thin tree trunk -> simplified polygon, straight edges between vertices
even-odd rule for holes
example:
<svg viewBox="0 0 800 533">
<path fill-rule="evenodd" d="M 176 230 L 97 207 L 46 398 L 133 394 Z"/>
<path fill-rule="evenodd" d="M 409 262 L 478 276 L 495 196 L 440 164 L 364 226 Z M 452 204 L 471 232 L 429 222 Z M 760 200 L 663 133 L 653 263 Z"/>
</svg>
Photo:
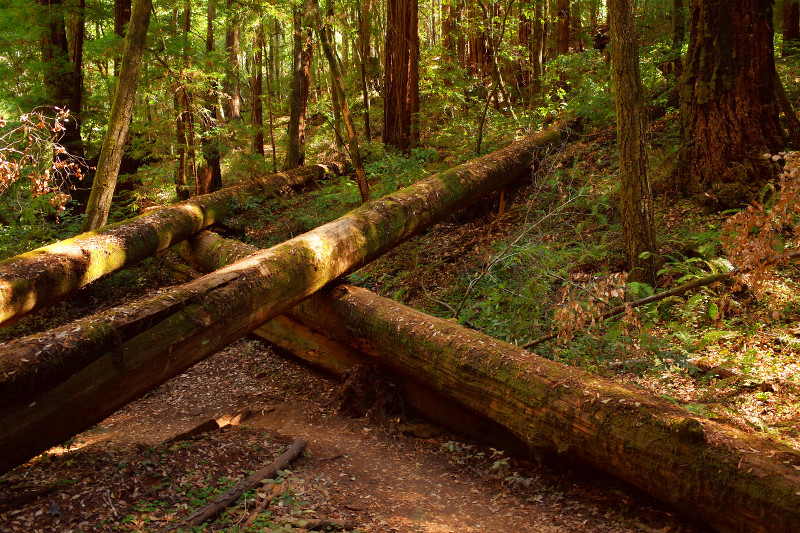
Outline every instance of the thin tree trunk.
<svg viewBox="0 0 800 533">
<path fill-rule="evenodd" d="M 361 80 L 364 109 L 364 126 L 365 136 L 367 140 L 371 139 L 370 108 L 369 87 L 367 81 L 367 67 L 371 58 L 370 43 L 371 13 L 371 0 L 362 0 L 358 13 L 359 33 L 358 41 L 361 60 L 360 67 Z"/>
<path fill-rule="evenodd" d="M 783 11 L 783 44 L 782 53 L 783 57 L 789 56 L 795 54 L 800 46 L 800 2 L 787 0 L 784 4 Z"/>
<path fill-rule="evenodd" d="M 238 13 L 233 9 L 226 34 L 227 66 L 226 75 L 226 88 L 230 98 L 227 108 L 227 116 L 228 120 L 240 120 L 241 114 L 240 63 L 239 65 L 240 42 L 240 21 Z"/>
<path fill-rule="evenodd" d="M 357 132 L 348 106 L 343 82 L 338 62 L 327 34 L 326 25 L 323 21 L 317 0 L 310 0 L 312 8 L 312 13 L 315 19 L 317 32 L 324 53 L 328 62 L 333 82 L 333 91 L 337 92 L 342 115 L 347 132 L 350 156 L 356 170 L 357 180 L 362 202 L 368 202 L 370 198 L 369 187 L 361 159 Z"/>
<path fill-rule="evenodd" d="M 118 36 L 124 39 L 127 26 L 131 18 L 131 0 L 114 0 L 114 33 Z M 119 76 L 119 57 L 114 57 L 114 76 Z"/>
<path fill-rule="evenodd" d="M 251 124 L 253 128 L 253 153 L 264 155 L 263 112 L 263 104 L 262 99 L 263 91 L 262 82 L 263 60 L 263 42 L 264 38 L 263 29 L 263 23 L 259 23 L 253 45 L 253 66 L 251 96 L 252 105 L 251 116 Z"/>
<path fill-rule="evenodd" d="M 655 275 L 659 264 L 653 217 L 652 198 L 648 172 L 644 125 L 643 93 L 640 74 L 636 27 L 636 17 L 634 0 L 607 0 L 611 35 L 612 73 L 614 83 L 617 124 L 617 134 L 620 158 L 621 202 L 620 208 L 623 230 L 623 243 L 628 263 L 630 280 L 655 284 Z"/>
<path fill-rule="evenodd" d="M 565 54 L 569 53 L 570 37 L 570 29 L 571 25 L 570 20 L 570 0 L 559 0 L 556 8 L 557 24 L 557 33 L 556 50 L 557 54 Z"/>
<path fill-rule="evenodd" d="M 568 131 L 562 124 L 554 128 L 396 192 L 381 201 L 371 202 L 334 221 L 199 279 L 125 307 L 90 317 L 50 333 L 56 358 L 43 353 L 38 361 L 20 361 L 20 347 L 43 341 L 43 336 L 15 341 L 4 346 L 8 355 L 0 356 L 0 361 L 16 361 L 17 368 L 34 365 L 51 371 L 27 372 L 27 383 L 13 383 L 18 373 L 0 373 L 6 387 L 0 386 L 0 473 L 5 471 L 102 420 L 118 408 L 280 314 L 340 276 L 356 270 L 406 240 L 495 189 L 530 173 L 532 163 L 565 141 Z"/>
<path fill-rule="evenodd" d="M 271 71 L 272 70 L 271 66 L 272 62 L 271 62 L 266 71 L 266 83 L 267 89 L 266 93 L 267 97 L 268 109 L 269 129 L 272 158 L 272 168 L 273 172 L 277 172 L 277 163 L 276 146 L 274 132 L 274 122 L 273 117 L 272 96 L 273 92 L 272 88 Z M 274 55 L 274 50 L 272 52 Z"/>
<path fill-rule="evenodd" d="M 135 0 L 126 38 L 119 76 L 112 105 L 108 128 L 105 134 L 83 226 L 84 231 L 94 230 L 104 225 L 109 213 L 132 114 L 139 71 L 141 66 L 152 4 L 150 0 Z"/>
<path fill-rule="evenodd" d="M 202 153 L 205 163 L 199 179 L 200 185 L 196 194 L 203 194 L 215 191 L 222 187 L 222 181 L 220 161 L 219 139 L 215 129 L 222 114 L 217 107 L 217 82 L 209 79 L 205 102 L 204 111 L 201 115 L 202 130 L 201 141 Z M 211 55 L 215 50 L 214 33 L 214 26 L 216 15 L 216 0 L 209 0 L 207 10 L 206 56 L 207 54 L 206 64 L 209 72 L 213 70 Z"/>
</svg>

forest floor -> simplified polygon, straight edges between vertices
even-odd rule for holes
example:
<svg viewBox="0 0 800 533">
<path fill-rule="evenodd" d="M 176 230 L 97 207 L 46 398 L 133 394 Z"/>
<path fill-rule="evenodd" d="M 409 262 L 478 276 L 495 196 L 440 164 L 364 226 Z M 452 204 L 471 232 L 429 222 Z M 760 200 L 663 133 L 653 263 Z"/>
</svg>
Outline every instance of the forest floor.
<svg viewBox="0 0 800 533">
<path fill-rule="evenodd" d="M 352 419 L 339 413 L 340 383 L 253 339 L 243 339 L 129 405 L 89 432 L 0 478 L 0 531 L 162 531 L 244 475 L 269 462 L 299 435 L 310 441 L 307 452 L 292 464 L 274 493 L 269 485 L 252 492 L 205 530 L 240 531 L 259 499 L 273 499 L 249 531 L 302 530 L 296 519 L 348 519 L 362 532 L 579 531 L 704 531 L 703 527 L 598 474 L 575 464 L 539 464 L 526 457 L 513 457 L 415 419 Z M 572 302 L 584 307 L 616 286 L 624 264 L 616 205 L 614 131 L 603 130 L 565 148 L 535 172 L 532 182 L 504 196 L 516 202 L 498 213 L 498 196 L 449 219 L 348 277 L 350 281 L 434 315 L 451 319 L 520 346 L 553 330 L 553 310 Z M 588 330 L 571 330 L 569 340 L 538 345 L 535 353 L 587 370 L 668 399 L 693 412 L 800 448 L 800 268 L 791 264 L 779 268 L 761 291 L 733 291 L 734 283 L 719 284 L 642 310 L 633 324 L 612 320 Z M 658 290 L 710 273 L 725 256 L 719 237 L 725 215 L 704 213 L 689 200 L 678 198 L 669 184 L 671 142 L 660 135 L 665 123 L 653 125 L 651 168 L 656 195 L 655 216 L 665 262 Z M 228 235 L 265 248 L 337 217 L 357 205 L 347 179 L 324 184 L 291 199 L 254 202 L 220 229 Z M 170 283 L 157 259 L 105 279 L 63 303 L 0 331 L 0 340 L 53 326 Z M 385 175 L 419 176 L 453 163 L 441 149 L 425 167 L 408 159 L 382 168 Z M 168 440 L 205 422 L 244 411 L 252 413 L 243 423 L 175 442 Z"/>
<path fill-rule="evenodd" d="M 249 492 L 216 521 L 197 531 L 303 531 L 301 519 L 347 520 L 362 532 L 604 532 L 707 531 L 692 521 L 662 507 L 636 491 L 576 465 L 540 465 L 470 441 L 418 419 L 369 421 L 339 414 L 339 382 L 275 351 L 260 341 L 244 338 L 161 386 L 69 443 L 69 448 L 58 448 L 15 470 L 0 482 L 0 532 L 163 531 L 242 477 L 266 464 L 300 435 L 308 441 L 307 451 L 274 483 Z M 251 413 L 240 423 L 170 443 L 170 439 L 211 420 L 224 419 L 243 411 Z M 266 497 L 273 501 L 248 530 L 241 529 L 259 500 Z"/>
</svg>

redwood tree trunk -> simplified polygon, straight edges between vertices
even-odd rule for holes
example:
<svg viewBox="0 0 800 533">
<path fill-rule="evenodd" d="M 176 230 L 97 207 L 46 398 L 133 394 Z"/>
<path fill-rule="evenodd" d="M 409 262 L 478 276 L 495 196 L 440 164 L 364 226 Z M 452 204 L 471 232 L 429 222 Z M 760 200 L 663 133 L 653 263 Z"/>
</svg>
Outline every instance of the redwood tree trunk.
<svg viewBox="0 0 800 533">
<path fill-rule="evenodd" d="M 221 113 L 217 104 L 218 83 L 213 79 L 207 81 L 208 86 L 206 90 L 204 110 L 201 116 L 201 121 L 203 132 L 201 139 L 202 154 L 205 161 L 205 164 L 198 178 L 199 183 L 198 194 L 206 194 L 222 188 L 222 179 L 220 162 L 221 158 L 218 135 L 215 130 L 221 117 Z M 207 13 L 206 62 L 209 71 L 213 70 L 211 57 L 215 49 L 214 32 L 214 26 L 216 15 L 216 0 L 209 0 Z"/>
<path fill-rule="evenodd" d="M 569 53 L 570 35 L 570 29 L 571 25 L 570 20 L 570 0 L 558 0 L 556 11 L 557 21 L 557 35 L 556 50 L 558 54 L 564 54 Z"/>
<path fill-rule="evenodd" d="M 293 39 L 293 74 L 290 105 L 290 115 L 287 132 L 288 143 L 283 167 L 285 171 L 303 165 L 305 160 L 305 129 L 307 105 L 309 96 L 310 75 L 312 58 L 312 30 L 307 21 L 304 28 L 303 18 L 307 19 L 307 8 L 305 17 L 299 7 L 293 7 L 293 22 L 294 26 Z"/>
<path fill-rule="evenodd" d="M 227 116 L 228 120 L 237 120 L 241 118 L 240 69 L 239 61 L 240 41 L 240 19 L 237 13 L 234 11 L 231 16 L 226 33 L 227 67 L 226 76 L 226 88 L 230 99 L 227 102 Z"/>
<path fill-rule="evenodd" d="M 419 49 L 418 22 L 418 0 L 387 0 L 387 25 L 385 55 L 385 86 L 383 142 L 403 150 L 408 150 L 418 142 L 419 129 L 417 125 L 419 106 L 418 65 Z"/>
<path fill-rule="evenodd" d="M 757 197 L 759 190 L 776 175 L 777 167 L 762 154 L 782 151 L 783 145 L 775 100 L 772 12 L 772 0 L 692 0 L 690 8 L 690 40 L 683 73 L 680 99 L 681 113 L 681 144 L 678 173 L 680 186 L 703 203 L 718 208 L 741 206 Z"/>
<path fill-rule="evenodd" d="M 648 173 L 648 163 L 645 142 L 645 126 L 642 83 L 640 77 L 634 0 L 607 0 L 611 37 L 612 69 L 615 93 L 618 144 L 620 157 L 621 203 L 620 207 L 623 229 L 623 244 L 629 265 L 629 280 L 654 284 L 658 263 L 658 250 L 656 243 L 653 216 L 652 198 Z"/>
<path fill-rule="evenodd" d="M 263 104 L 262 100 L 263 90 L 262 79 L 263 81 L 263 44 L 264 38 L 263 27 L 263 23 L 259 23 L 253 45 L 253 68 L 251 88 L 251 100 L 252 104 L 251 115 L 251 124 L 253 128 L 253 133 L 252 144 L 254 153 L 264 155 L 264 143 Z"/>
</svg>

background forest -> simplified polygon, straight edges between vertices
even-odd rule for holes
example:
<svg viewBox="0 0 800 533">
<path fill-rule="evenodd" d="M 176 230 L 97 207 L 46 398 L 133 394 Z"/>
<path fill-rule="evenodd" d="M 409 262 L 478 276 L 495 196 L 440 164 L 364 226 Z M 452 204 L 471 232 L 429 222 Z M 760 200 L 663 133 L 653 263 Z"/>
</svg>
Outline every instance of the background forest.
<svg viewBox="0 0 800 533">
<path fill-rule="evenodd" d="M 0 0 L 0 260 L 102 225 L 89 198 L 108 131 L 127 131 L 118 179 L 113 171 L 108 223 L 235 183 L 314 162 L 349 161 L 348 175 L 329 175 L 301 194 L 274 194 L 248 203 L 215 229 L 257 248 L 267 248 L 333 220 L 361 204 L 552 126 L 580 123 L 582 133 L 534 168 L 530 179 L 456 215 L 349 276 L 350 282 L 537 353 L 649 391 L 700 415 L 800 447 L 800 307 L 796 239 L 800 165 L 791 150 L 800 143 L 800 123 L 794 111 L 800 101 L 800 3 L 765 0 L 639 0 L 635 3 L 618 0 L 347 0 L 316 2 L 221 0 L 141 1 L 150 17 L 129 117 L 115 114 L 115 86 L 129 74 L 122 59 L 132 2 L 85 0 Z M 99 281 L 93 293 L 5 327 L 0 336 L 5 341 L 67 322 L 105 301 L 123 300 L 175 282 L 165 274 L 169 261 L 161 256 Z"/>
</svg>

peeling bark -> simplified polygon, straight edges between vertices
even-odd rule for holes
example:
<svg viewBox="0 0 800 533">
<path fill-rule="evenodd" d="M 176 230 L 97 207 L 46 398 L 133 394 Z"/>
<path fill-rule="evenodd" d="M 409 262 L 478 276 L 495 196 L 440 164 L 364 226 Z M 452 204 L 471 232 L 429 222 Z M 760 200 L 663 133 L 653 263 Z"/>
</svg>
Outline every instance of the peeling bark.
<svg viewBox="0 0 800 533">
<path fill-rule="evenodd" d="M 10 323 L 31 312 L 53 303 L 62 297 L 100 278 L 157 253 L 226 217 L 244 198 L 274 193 L 284 187 L 301 185 L 321 177 L 332 168 L 340 174 L 343 170 L 337 166 L 315 165 L 262 178 L 205 195 L 119 223 L 111 225 L 10 258 L 0 262 L 0 326 Z"/>
<path fill-rule="evenodd" d="M 497 188 L 526 175 L 541 156 L 566 140 L 569 131 L 562 124 L 475 160 L 368 203 L 330 223 L 208 275 L 148 299 L 70 324 L 60 330 L 35 337 L 42 346 L 53 344 L 49 364 L 38 365 L 45 371 L 28 373 L 25 380 L 16 379 L 4 368 L 8 360 L 16 370 L 36 363 L 18 360 L 17 350 L 30 342 L 24 338 L 4 345 L 5 354 L 0 355 L 0 376 L 10 383 L 0 383 L 0 450 L 0 473 L 16 465 L 104 419 L 120 407 L 287 310 L 338 277 L 358 269 L 409 238 Z M 81 342 L 91 346 L 94 354 L 92 362 L 81 361 L 76 372 L 65 370 L 75 358 L 85 357 Z"/>
</svg>

